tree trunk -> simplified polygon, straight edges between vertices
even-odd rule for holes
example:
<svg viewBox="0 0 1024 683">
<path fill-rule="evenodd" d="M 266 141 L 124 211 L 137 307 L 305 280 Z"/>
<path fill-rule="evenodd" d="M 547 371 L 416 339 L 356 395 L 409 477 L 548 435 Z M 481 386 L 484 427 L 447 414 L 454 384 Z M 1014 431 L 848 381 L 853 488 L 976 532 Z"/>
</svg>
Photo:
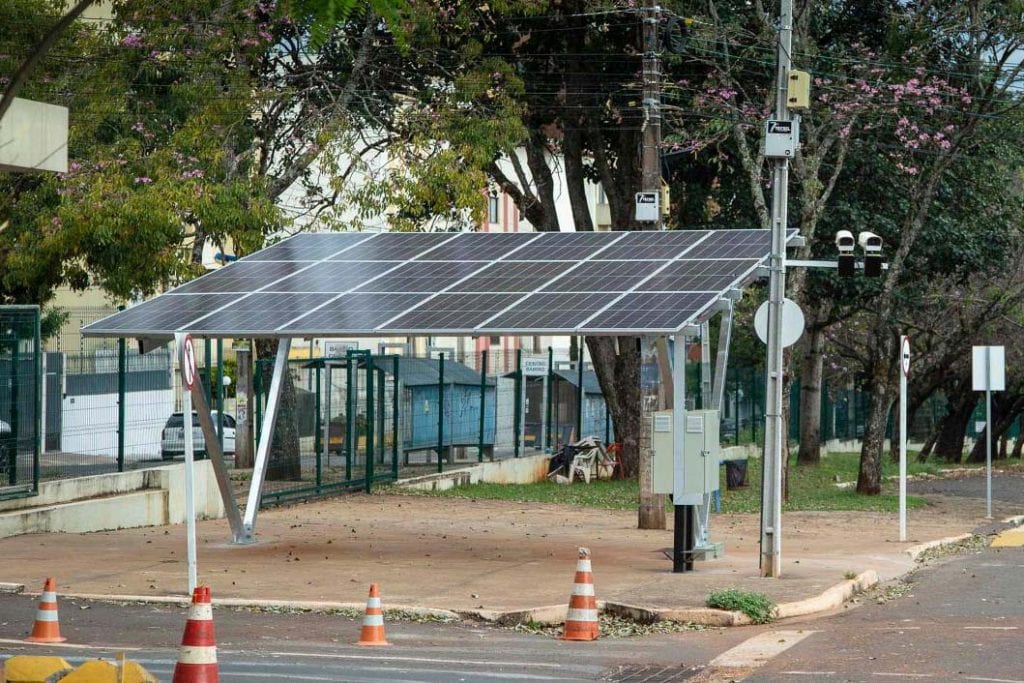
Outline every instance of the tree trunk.
<svg viewBox="0 0 1024 683">
<path fill-rule="evenodd" d="M 917 456 L 917 463 L 925 463 L 933 450 L 938 434 L 938 430 L 933 430 L 931 434 L 927 438 Z"/>
<path fill-rule="evenodd" d="M 266 479 L 281 481 L 301 481 L 300 443 L 297 422 L 296 394 L 293 379 L 290 372 L 285 372 L 283 379 L 276 423 L 269 456 Z M 274 340 L 260 339 L 256 341 L 257 355 L 260 360 L 268 361 L 261 364 L 263 387 L 269 390 L 272 380 L 274 361 L 276 357 L 276 344 Z"/>
<path fill-rule="evenodd" d="M 940 422 L 935 448 L 935 456 L 948 463 L 959 463 L 962 459 L 967 426 L 973 413 L 976 402 L 976 397 L 968 393 L 960 397 L 959 401 L 949 404 L 946 415 Z"/>
<path fill-rule="evenodd" d="M 622 446 L 620 466 L 624 476 L 638 476 L 641 494 L 638 510 L 638 529 L 666 529 L 665 496 L 647 496 L 642 493 L 650 490 L 650 469 L 640 467 L 640 454 L 642 430 L 642 400 L 640 388 L 640 368 L 641 360 L 639 339 L 634 337 L 587 337 L 586 341 L 602 391 L 606 398 L 611 413 L 617 440 Z"/>
<path fill-rule="evenodd" d="M 823 387 L 823 354 L 825 333 L 822 327 L 814 327 L 810 331 L 801 359 L 800 374 L 801 385 L 800 396 L 800 431 L 797 461 L 798 465 L 816 465 L 820 463 L 821 453 L 821 399 Z"/>
<path fill-rule="evenodd" d="M 861 451 L 860 464 L 856 491 L 861 494 L 876 495 L 881 492 L 881 475 L 886 423 L 892 403 L 891 390 L 881 359 L 876 359 L 874 375 L 868 388 L 869 396 L 866 419 Z"/>
</svg>

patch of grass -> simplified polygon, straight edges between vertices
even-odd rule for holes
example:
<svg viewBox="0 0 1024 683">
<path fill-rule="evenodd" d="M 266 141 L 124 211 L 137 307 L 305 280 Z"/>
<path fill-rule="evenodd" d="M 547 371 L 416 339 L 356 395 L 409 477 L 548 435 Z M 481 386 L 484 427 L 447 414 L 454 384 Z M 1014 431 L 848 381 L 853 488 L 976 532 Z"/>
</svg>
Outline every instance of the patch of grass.
<svg viewBox="0 0 1024 683">
<path fill-rule="evenodd" d="M 765 624 L 773 621 L 775 605 L 768 596 L 762 593 L 742 590 L 733 588 L 729 588 L 710 593 L 706 601 L 706 607 L 734 611 L 739 611 L 745 614 L 756 624 Z"/>
<path fill-rule="evenodd" d="M 794 455 L 789 468 L 789 499 L 783 508 L 787 511 L 859 511 L 898 512 L 897 482 L 883 481 L 883 494 L 876 496 L 861 496 L 851 488 L 837 488 L 836 481 L 856 481 L 859 464 L 859 454 L 830 454 L 817 466 L 797 466 Z M 522 485 L 500 484 L 478 484 L 454 488 L 441 492 L 405 490 L 405 494 L 547 503 L 618 510 L 636 510 L 638 495 L 637 480 L 620 481 L 593 481 L 589 484 L 558 485 L 549 481 Z M 725 467 L 721 468 L 721 491 L 722 513 L 754 513 L 760 510 L 760 487 L 761 467 L 760 459 L 749 459 L 746 488 L 733 491 L 725 490 Z M 908 463 L 908 470 L 910 474 L 937 473 L 941 467 L 931 464 Z M 923 498 L 908 495 L 908 509 L 927 505 Z M 883 467 L 883 475 L 887 476 L 898 468 L 887 460 Z"/>
<path fill-rule="evenodd" d="M 794 453 L 789 465 L 789 500 L 784 503 L 784 511 L 857 511 L 898 512 L 898 482 L 886 481 L 884 477 L 898 473 L 898 466 L 887 459 L 883 464 L 883 481 L 882 494 L 875 496 L 866 496 L 855 493 L 854 487 L 838 488 L 835 483 L 856 481 L 859 465 L 859 453 L 838 453 L 825 456 L 817 466 L 797 465 Z M 727 512 L 759 512 L 760 505 L 761 459 L 748 459 L 747 488 L 727 491 L 722 479 L 722 511 Z M 940 468 L 933 464 L 908 463 L 908 474 L 937 474 Z M 924 498 L 907 495 L 907 508 L 916 508 L 926 506 Z"/>
<path fill-rule="evenodd" d="M 857 577 L 857 573 L 853 571 L 846 571 L 843 576 L 845 580 L 852 580 L 856 578 Z"/>
<path fill-rule="evenodd" d="M 587 507 L 622 510 L 636 509 L 638 494 L 637 480 L 607 481 L 600 480 L 585 484 L 560 485 L 547 481 L 530 484 L 489 484 L 485 483 L 456 487 L 443 491 L 402 491 L 411 494 L 480 499 L 551 503 Z"/>
</svg>

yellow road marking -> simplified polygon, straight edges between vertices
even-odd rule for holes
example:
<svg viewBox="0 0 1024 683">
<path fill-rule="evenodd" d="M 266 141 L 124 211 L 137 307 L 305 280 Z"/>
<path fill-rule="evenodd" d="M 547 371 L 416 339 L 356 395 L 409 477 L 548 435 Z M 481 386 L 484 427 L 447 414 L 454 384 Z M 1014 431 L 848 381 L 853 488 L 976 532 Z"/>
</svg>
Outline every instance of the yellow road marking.
<svg viewBox="0 0 1024 683">
<path fill-rule="evenodd" d="M 997 548 L 1002 547 L 1020 547 L 1024 546 L 1024 528 L 1016 528 L 1001 532 L 996 536 L 992 542 L 991 547 Z"/>
</svg>

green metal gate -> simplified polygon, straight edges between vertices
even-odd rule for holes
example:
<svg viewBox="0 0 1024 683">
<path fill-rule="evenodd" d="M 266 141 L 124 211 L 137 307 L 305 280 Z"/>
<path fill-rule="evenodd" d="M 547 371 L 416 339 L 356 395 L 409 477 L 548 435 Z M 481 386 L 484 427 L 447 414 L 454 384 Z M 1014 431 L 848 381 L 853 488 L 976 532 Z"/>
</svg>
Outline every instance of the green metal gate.
<svg viewBox="0 0 1024 683">
<path fill-rule="evenodd" d="M 38 492 L 40 473 L 40 455 L 42 432 L 42 358 L 40 344 L 40 311 L 38 306 L 1 306 L 0 311 L 0 499 L 30 495 Z"/>
</svg>

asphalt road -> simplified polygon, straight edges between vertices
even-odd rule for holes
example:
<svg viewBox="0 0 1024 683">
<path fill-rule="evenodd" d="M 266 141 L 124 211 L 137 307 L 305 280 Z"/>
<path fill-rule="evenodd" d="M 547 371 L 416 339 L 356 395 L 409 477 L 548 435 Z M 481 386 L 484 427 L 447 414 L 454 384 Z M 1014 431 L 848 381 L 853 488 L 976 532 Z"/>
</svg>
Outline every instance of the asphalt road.
<svg viewBox="0 0 1024 683">
<path fill-rule="evenodd" d="M 957 478 L 918 480 L 908 482 L 908 492 L 914 495 L 941 495 L 985 499 L 986 495 L 986 478 L 982 472 L 977 474 Z M 993 476 L 992 494 L 995 501 L 1006 503 L 1024 505 L 1024 474 L 1002 473 Z"/>
<path fill-rule="evenodd" d="M 771 683 L 799 681 L 870 681 L 874 683 L 914 680 L 953 681 L 987 681 L 995 683 L 1024 683 L 1024 656 L 1021 645 L 1024 629 L 1024 552 L 1020 547 L 998 550 L 992 549 L 956 556 L 910 575 L 906 586 L 894 591 L 906 594 L 881 604 L 871 597 L 864 606 L 833 617 L 801 624 L 813 633 L 744 680 Z"/>
<path fill-rule="evenodd" d="M 267 613 L 216 609 L 214 613 L 221 681 L 415 681 L 419 682 L 464 681 L 470 682 L 519 681 L 687 681 L 716 654 L 750 637 L 750 630 L 716 630 L 655 635 L 641 638 L 604 639 L 588 643 L 570 643 L 547 637 L 476 624 L 424 624 L 404 622 L 387 623 L 388 648 L 361 648 L 353 645 L 359 633 L 359 621 L 335 615 Z M 0 658 L 20 654 L 60 654 L 74 664 L 89 658 L 112 658 L 122 650 L 163 680 L 170 680 L 185 620 L 184 609 L 64 600 L 59 603 L 62 634 L 72 643 L 62 647 L 26 645 L 22 640 L 31 626 L 35 605 L 29 596 L 0 596 Z"/>
</svg>

